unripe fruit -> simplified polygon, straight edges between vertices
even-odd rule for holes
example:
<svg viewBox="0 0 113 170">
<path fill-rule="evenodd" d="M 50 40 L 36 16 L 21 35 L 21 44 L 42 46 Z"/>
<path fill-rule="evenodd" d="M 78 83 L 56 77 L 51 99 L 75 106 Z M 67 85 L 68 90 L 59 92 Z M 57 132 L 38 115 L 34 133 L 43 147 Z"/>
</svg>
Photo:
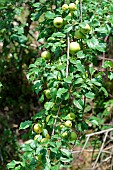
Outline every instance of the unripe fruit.
<svg viewBox="0 0 113 170">
<path fill-rule="evenodd" d="M 63 25 L 63 18 L 61 17 L 56 17 L 53 22 L 54 26 L 57 28 L 61 28 Z"/>
<path fill-rule="evenodd" d="M 41 135 L 35 135 L 34 140 L 37 140 L 40 136 Z"/>
<path fill-rule="evenodd" d="M 48 139 L 50 138 L 50 135 L 48 134 L 47 133 L 45 137 Z"/>
<path fill-rule="evenodd" d="M 79 43 L 75 42 L 71 42 L 70 44 L 70 48 L 69 49 L 71 54 L 73 54 L 79 51 L 80 51 L 80 47 Z"/>
<path fill-rule="evenodd" d="M 48 141 L 48 138 L 42 138 L 41 141 L 41 143 L 44 143 Z"/>
<path fill-rule="evenodd" d="M 66 4 L 65 3 L 62 7 L 63 12 L 64 11 L 68 10 L 69 6 Z"/>
<path fill-rule="evenodd" d="M 38 124 L 35 124 L 33 128 L 34 132 L 39 133 L 41 133 L 43 129 L 41 125 L 37 123 Z"/>
<path fill-rule="evenodd" d="M 77 138 L 77 134 L 75 132 L 71 132 L 70 137 L 71 142 L 72 141 L 76 139 Z"/>
<path fill-rule="evenodd" d="M 60 129 L 63 129 L 65 126 L 61 124 L 60 127 Z"/>
<path fill-rule="evenodd" d="M 76 4 L 72 3 L 70 3 L 69 6 L 70 11 L 74 11 L 77 10 Z"/>
<path fill-rule="evenodd" d="M 91 29 L 89 25 L 90 24 L 86 24 L 85 26 L 80 28 L 80 31 L 84 34 L 89 33 Z"/>
<path fill-rule="evenodd" d="M 47 99 L 51 99 L 51 97 L 50 90 L 48 89 L 43 91 L 45 92 L 44 93 Z"/>
<path fill-rule="evenodd" d="M 45 51 L 41 53 L 41 57 L 45 59 L 50 59 L 51 57 L 51 55 L 49 51 Z"/>
<path fill-rule="evenodd" d="M 84 34 L 82 33 L 78 30 L 74 32 L 76 33 L 74 34 L 77 39 L 80 39 L 85 38 Z"/>
<path fill-rule="evenodd" d="M 67 116 L 69 120 L 74 120 L 76 116 L 75 115 L 75 114 L 71 112 L 71 114 L 70 112 Z"/>
<path fill-rule="evenodd" d="M 68 120 L 63 124 L 67 127 L 72 127 L 72 122 L 69 120 Z"/>
<path fill-rule="evenodd" d="M 68 134 L 69 133 L 66 132 L 62 133 L 62 137 L 65 138 L 69 137 L 68 136 Z"/>
</svg>

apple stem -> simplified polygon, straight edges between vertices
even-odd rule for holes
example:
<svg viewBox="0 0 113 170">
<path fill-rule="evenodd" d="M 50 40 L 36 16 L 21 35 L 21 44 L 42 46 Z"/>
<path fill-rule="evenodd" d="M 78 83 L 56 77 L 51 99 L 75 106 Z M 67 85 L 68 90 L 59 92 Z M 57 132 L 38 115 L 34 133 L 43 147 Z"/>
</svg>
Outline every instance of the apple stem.
<svg viewBox="0 0 113 170">
<path fill-rule="evenodd" d="M 66 79 L 68 77 L 69 67 L 69 50 L 70 42 L 69 33 L 67 33 L 67 59 L 66 72 Z"/>
</svg>

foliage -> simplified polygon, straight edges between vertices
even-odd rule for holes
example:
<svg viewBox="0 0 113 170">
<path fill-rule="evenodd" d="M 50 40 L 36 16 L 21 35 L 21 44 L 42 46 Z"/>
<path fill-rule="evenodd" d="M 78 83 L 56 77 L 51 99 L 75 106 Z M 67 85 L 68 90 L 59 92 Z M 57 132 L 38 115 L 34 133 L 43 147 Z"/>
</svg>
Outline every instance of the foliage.
<svg viewBox="0 0 113 170">
<path fill-rule="evenodd" d="M 16 2 L 12 0 L 9 3 L 6 1 L 0 1 L 0 14 L 2 19 L 0 25 L 0 40 L 3 44 L 1 62 L 1 77 L 10 67 L 15 81 L 18 74 L 17 85 L 18 81 L 22 84 L 23 90 L 12 87 L 13 81 L 6 86 L 3 79 L 0 80 L 3 85 L 1 90 L 2 94 L 1 103 L 6 99 L 4 99 L 7 95 L 5 91 L 5 87 L 12 90 L 14 96 L 12 101 L 7 98 L 6 104 L 11 105 L 15 108 L 15 91 L 18 97 L 21 92 L 25 92 L 25 100 L 21 95 L 18 102 L 19 107 L 24 107 L 23 102 L 25 102 L 31 92 L 28 86 L 24 85 L 23 81 L 27 71 L 27 79 L 32 85 L 32 90 L 36 93 L 38 102 L 41 108 L 31 119 L 21 123 L 20 126 L 20 130 L 24 129 L 31 128 L 30 140 L 21 146 L 21 152 L 19 161 L 14 160 L 7 165 L 8 169 L 35 169 L 40 167 L 44 170 L 56 170 L 70 166 L 70 162 L 73 160 L 71 152 L 74 145 L 79 145 L 81 141 L 85 139 L 85 134 L 88 129 L 96 130 L 104 128 L 103 124 L 110 113 L 108 108 L 112 106 L 112 100 L 109 100 L 109 92 L 102 78 L 108 74 L 107 78 L 110 82 L 113 78 L 112 70 L 113 66 L 113 61 L 105 61 L 101 70 L 97 69 L 98 65 L 98 56 L 102 56 L 109 48 L 105 38 L 113 34 L 112 26 L 113 26 L 112 12 L 113 8 L 112 1 L 91 1 L 87 0 L 81 1 L 76 1 L 76 7 L 73 11 L 71 8 L 64 10 L 62 7 L 64 1 L 51 1 L 47 0 L 43 1 L 21 1 Z M 72 46 L 70 51 L 70 42 L 76 42 L 77 46 Z M 69 114 L 74 113 L 74 118 L 70 119 Z M 60 26 L 55 19 L 55 18 L 59 19 L 60 16 Z M 38 124 L 37 129 L 37 133 L 34 129 L 35 124 Z M 32 41 L 35 45 L 35 49 L 31 47 Z M 65 1 L 68 5 L 73 1 Z M 47 51 L 46 53 L 42 55 L 42 51 Z M 30 63 L 29 71 L 26 69 Z M 35 62 L 31 59 L 36 58 Z M 36 33 L 36 32 L 38 32 L 38 39 Z M 49 57 L 45 55 L 49 53 Z M 16 70 L 14 75 L 13 70 Z M 31 100 L 28 103 L 29 106 Z"/>
</svg>

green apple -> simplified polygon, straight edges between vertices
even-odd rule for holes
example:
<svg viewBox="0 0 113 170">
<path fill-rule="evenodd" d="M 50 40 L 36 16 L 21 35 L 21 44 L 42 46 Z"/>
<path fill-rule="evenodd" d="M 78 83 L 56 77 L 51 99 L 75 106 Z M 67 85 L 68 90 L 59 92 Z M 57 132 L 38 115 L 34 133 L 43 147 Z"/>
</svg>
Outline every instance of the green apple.
<svg viewBox="0 0 113 170">
<path fill-rule="evenodd" d="M 45 92 L 44 93 L 47 99 L 51 99 L 52 95 L 51 97 L 50 90 L 48 89 L 43 91 Z"/>
<path fill-rule="evenodd" d="M 61 28 L 63 25 L 63 18 L 61 17 L 56 17 L 53 22 L 54 26 L 57 28 Z"/>
<path fill-rule="evenodd" d="M 80 27 L 80 32 L 84 34 L 89 33 L 91 29 L 89 25 L 89 24 L 86 23 L 84 27 Z"/>
<path fill-rule="evenodd" d="M 38 161 L 41 161 L 42 157 L 41 153 L 40 155 L 37 155 L 36 158 Z"/>
<path fill-rule="evenodd" d="M 44 143 L 48 141 L 48 138 L 42 138 L 41 141 L 41 143 Z"/>
<path fill-rule="evenodd" d="M 71 142 L 72 141 L 76 139 L 77 138 L 77 134 L 75 132 L 71 132 L 70 137 Z"/>
<path fill-rule="evenodd" d="M 71 54 L 73 54 L 79 51 L 80 51 L 80 46 L 78 42 L 71 42 L 70 45 L 69 49 Z"/>
<path fill-rule="evenodd" d="M 74 3 L 70 3 L 69 6 L 70 11 L 74 11 L 77 10 L 76 4 Z"/>
<path fill-rule="evenodd" d="M 72 127 L 72 122 L 69 120 L 68 120 L 63 124 L 67 127 Z"/>
<path fill-rule="evenodd" d="M 67 132 L 63 132 L 61 136 L 64 138 L 67 138 L 68 137 L 68 133 Z"/>
<path fill-rule="evenodd" d="M 39 133 L 38 135 L 35 135 L 34 140 L 36 140 L 40 137 Z"/>
<path fill-rule="evenodd" d="M 52 107 L 52 111 L 58 111 L 58 107 L 59 106 L 55 105 Z"/>
<path fill-rule="evenodd" d="M 74 113 L 72 113 L 72 112 L 67 115 L 67 116 L 69 120 L 75 120 L 75 116 L 76 117 Z"/>
<path fill-rule="evenodd" d="M 44 136 L 48 139 L 50 138 L 50 135 L 48 133 Z"/>
<path fill-rule="evenodd" d="M 45 51 L 41 53 L 41 57 L 45 59 L 50 59 L 51 57 L 51 55 L 49 51 Z"/>
<path fill-rule="evenodd" d="M 84 34 L 78 30 L 74 32 L 76 33 L 74 34 L 77 39 L 80 39 L 85 38 Z"/>
<path fill-rule="evenodd" d="M 37 123 L 38 124 L 35 124 L 33 128 L 34 132 L 39 133 L 41 133 L 43 129 L 41 124 Z"/>
<path fill-rule="evenodd" d="M 62 123 L 59 128 L 62 129 L 65 127 Z"/>
<path fill-rule="evenodd" d="M 50 113 L 46 118 L 46 123 L 48 123 L 51 116 Z"/>
<path fill-rule="evenodd" d="M 63 4 L 65 5 L 62 5 L 62 10 L 65 11 L 69 9 L 69 6 L 67 4 Z"/>
</svg>

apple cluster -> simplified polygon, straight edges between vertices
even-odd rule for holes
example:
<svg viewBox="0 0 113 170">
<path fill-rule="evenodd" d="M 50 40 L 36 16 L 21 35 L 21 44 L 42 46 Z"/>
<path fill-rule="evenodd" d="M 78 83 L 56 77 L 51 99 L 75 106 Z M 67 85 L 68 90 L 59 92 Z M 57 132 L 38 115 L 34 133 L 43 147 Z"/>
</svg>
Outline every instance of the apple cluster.
<svg viewBox="0 0 113 170">
<path fill-rule="evenodd" d="M 76 31 L 75 29 L 74 37 L 75 35 L 75 39 L 83 39 L 87 36 L 85 35 L 88 34 L 91 30 L 90 25 L 87 23 L 81 23 L 80 22 L 79 27 Z M 76 53 L 81 50 L 81 47 L 78 41 L 72 41 L 74 42 L 70 42 L 69 51 L 71 55 L 72 53 L 72 55 Z M 73 12 L 77 10 L 77 4 L 73 3 L 68 4 L 70 5 L 66 4 L 62 5 L 62 7 L 61 7 L 64 12 L 66 11 L 70 11 L 71 12 L 67 15 L 72 15 L 73 13 Z M 60 16 L 56 17 L 55 17 L 53 21 L 54 28 L 55 26 L 58 30 L 59 29 L 64 25 L 64 19 Z M 46 50 L 41 53 L 41 57 L 47 60 L 51 59 L 51 53 L 47 50 Z"/>
</svg>

